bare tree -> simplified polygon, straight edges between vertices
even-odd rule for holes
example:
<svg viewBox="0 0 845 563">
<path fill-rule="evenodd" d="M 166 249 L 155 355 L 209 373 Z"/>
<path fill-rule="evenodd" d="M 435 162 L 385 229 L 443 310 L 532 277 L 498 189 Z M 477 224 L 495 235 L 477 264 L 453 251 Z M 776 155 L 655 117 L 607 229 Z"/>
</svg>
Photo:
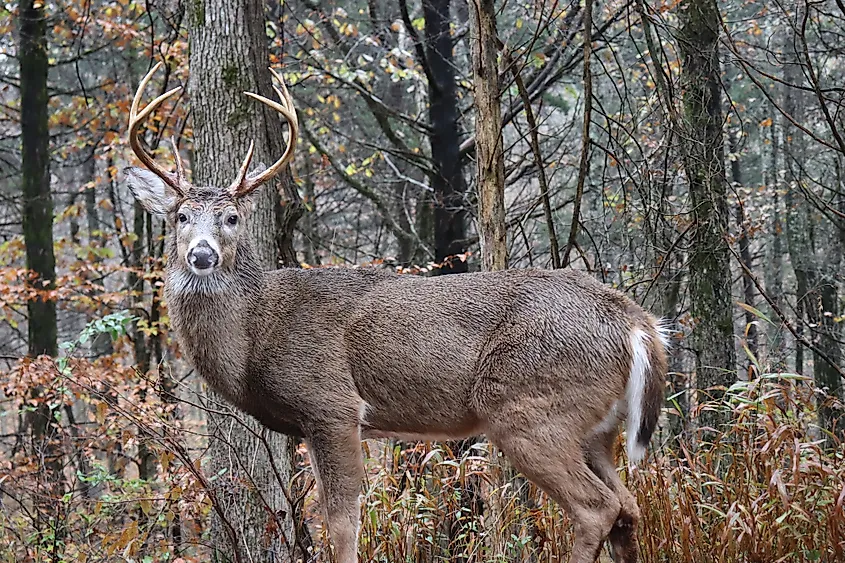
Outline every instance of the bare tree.
<svg viewBox="0 0 845 563">
<path fill-rule="evenodd" d="M 498 40 L 496 25 L 496 13 L 493 0 L 470 0 L 474 93 L 474 103 L 476 111 L 476 179 L 478 195 L 479 235 L 482 258 L 482 267 L 486 270 L 499 270 L 507 268 L 507 236 L 504 203 L 504 165 L 499 70 L 497 62 Z"/>
</svg>

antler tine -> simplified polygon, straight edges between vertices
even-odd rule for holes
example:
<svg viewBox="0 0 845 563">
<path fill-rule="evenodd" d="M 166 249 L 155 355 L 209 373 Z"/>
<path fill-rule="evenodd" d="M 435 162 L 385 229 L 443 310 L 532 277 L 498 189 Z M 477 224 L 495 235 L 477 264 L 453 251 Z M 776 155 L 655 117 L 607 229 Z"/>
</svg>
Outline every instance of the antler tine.
<svg viewBox="0 0 845 563">
<path fill-rule="evenodd" d="M 177 170 L 175 175 L 165 170 L 157 164 L 152 156 L 142 146 L 139 137 L 139 129 L 142 122 L 165 101 L 181 91 L 181 87 L 174 88 L 157 97 L 139 112 L 138 110 L 143 92 L 154 74 L 162 66 L 163 62 L 158 62 L 142 79 L 136 92 L 130 109 L 129 124 L 129 142 L 134 153 L 148 169 L 157 175 L 179 194 L 184 196 L 186 182 L 184 170 L 175 142 L 172 141 Z"/>
<path fill-rule="evenodd" d="M 233 196 L 242 196 L 249 193 L 278 174 L 292 159 L 297 142 L 299 126 L 292 98 L 289 93 L 281 76 L 271 68 L 269 72 L 281 83 L 281 90 L 274 85 L 274 89 L 279 97 L 281 104 L 252 92 L 243 92 L 248 96 L 263 103 L 284 116 L 288 123 L 289 131 L 286 150 L 281 157 L 273 165 L 256 176 L 251 178 L 246 178 L 246 172 L 252 157 L 253 144 L 250 145 L 250 150 L 235 180 L 229 189 Z"/>
<path fill-rule="evenodd" d="M 142 79 L 134 96 L 130 111 L 130 121 L 133 120 L 136 115 L 142 94 L 148 83 L 154 75 L 163 64 L 163 62 L 159 61 L 154 65 Z"/>
<path fill-rule="evenodd" d="M 290 109 L 292 114 L 298 131 L 298 121 L 292 97 L 282 77 L 273 69 L 269 67 L 270 73 L 276 78 L 281 88 L 281 92 L 274 84 L 273 87 L 280 99 L 285 103 L 287 108 Z"/>
<path fill-rule="evenodd" d="M 253 156 L 254 150 L 254 141 L 251 141 L 245 158 L 240 168 L 237 176 L 230 188 L 230 192 L 233 196 L 242 195 L 238 193 L 238 188 L 243 185 L 246 177 L 248 168 Z"/>
<path fill-rule="evenodd" d="M 181 160 L 178 148 L 178 145 L 175 136 L 171 136 L 170 141 L 176 165 L 176 173 L 177 179 L 181 184 L 186 182 L 186 177 L 182 161 Z"/>
</svg>

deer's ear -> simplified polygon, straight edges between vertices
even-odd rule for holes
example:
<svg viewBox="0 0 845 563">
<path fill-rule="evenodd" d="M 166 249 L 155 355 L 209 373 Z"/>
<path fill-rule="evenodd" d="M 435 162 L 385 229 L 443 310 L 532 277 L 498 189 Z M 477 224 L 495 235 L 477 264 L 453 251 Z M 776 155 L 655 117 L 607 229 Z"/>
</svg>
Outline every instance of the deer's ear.
<svg viewBox="0 0 845 563">
<path fill-rule="evenodd" d="M 159 176 L 145 169 L 134 167 L 127 167 L 124 171 L 129 189 L 145 210 L 154 215 L 162 216 L 167 214 L 177 202 L 178 196 Z"/>
</svg>

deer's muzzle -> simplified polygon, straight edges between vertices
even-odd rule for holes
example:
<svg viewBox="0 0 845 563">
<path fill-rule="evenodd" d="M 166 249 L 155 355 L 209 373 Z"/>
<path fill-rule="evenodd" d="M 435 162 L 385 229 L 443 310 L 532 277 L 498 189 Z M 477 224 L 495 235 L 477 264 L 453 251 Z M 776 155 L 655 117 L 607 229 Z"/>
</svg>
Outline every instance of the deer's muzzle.
<svg viewBox="0 0 845 563">
<path fill-rule="evenodd" d="M 187 261 L 189 266 L 194 273 L 198 275 L 206 275 L 212 272 L 219 262 L 219 254 L 209 243 L 206 239 L 199 239 L 196 243 L 191 245 L 187 254 Z"/>
</svg>

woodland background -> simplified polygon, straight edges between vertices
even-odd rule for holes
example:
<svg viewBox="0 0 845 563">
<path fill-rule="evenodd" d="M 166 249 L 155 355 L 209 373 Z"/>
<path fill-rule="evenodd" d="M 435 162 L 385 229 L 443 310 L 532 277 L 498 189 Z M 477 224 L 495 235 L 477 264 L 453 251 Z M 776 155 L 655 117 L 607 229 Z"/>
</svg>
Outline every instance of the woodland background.
<svg viewBox="0 0 845 563">
<path fill-rule="evenodd" d="M 122 183 L 121 169 L 134 162 L 125 137 L 131 100 L 140 79 L 157 59 L 167 62 L 145 99 L 181 84 L 186 90 L 149 120 L 144 139 L 153 151 L 174 135 L 196 183 L 229 183 L 252 138 L 261 161 L 273 162 L 284 148 L 279 118 L 241 95 L 245 89 L 271 95 L 268 65 L 281 70 L 298 106 L 302 138 L 291 172 L 263 193 L 254 229 L 267 266 L 396 268 L 410 275 L 441 275 L 483 268 L 566 267 L 586 269 L 672 322 L 673 344 L 666 408 L 647 463 L 631 471 L 620 453 L 619 468 L 642 506 L 641 547 L 644 561 L 845 561 L 845 460 L 843 403 L 845 284 L 845 6 L 841 0 L 760 1 L 660 0 L 398 0 L 181 0 L 24 1 L 0 6 L 0 561 L 327 561 L 312 474 L 302 447 L 268 432 L 207 393 L 176 347 L 161 294 L 165 225 L 144 213 Z M 363 492 L 361 556 L 364 561 L 566 561 L 569 541 L 566 517 L 479 438 L 458 443 L 366 442 L 368 476 Z"/>
</svg>

